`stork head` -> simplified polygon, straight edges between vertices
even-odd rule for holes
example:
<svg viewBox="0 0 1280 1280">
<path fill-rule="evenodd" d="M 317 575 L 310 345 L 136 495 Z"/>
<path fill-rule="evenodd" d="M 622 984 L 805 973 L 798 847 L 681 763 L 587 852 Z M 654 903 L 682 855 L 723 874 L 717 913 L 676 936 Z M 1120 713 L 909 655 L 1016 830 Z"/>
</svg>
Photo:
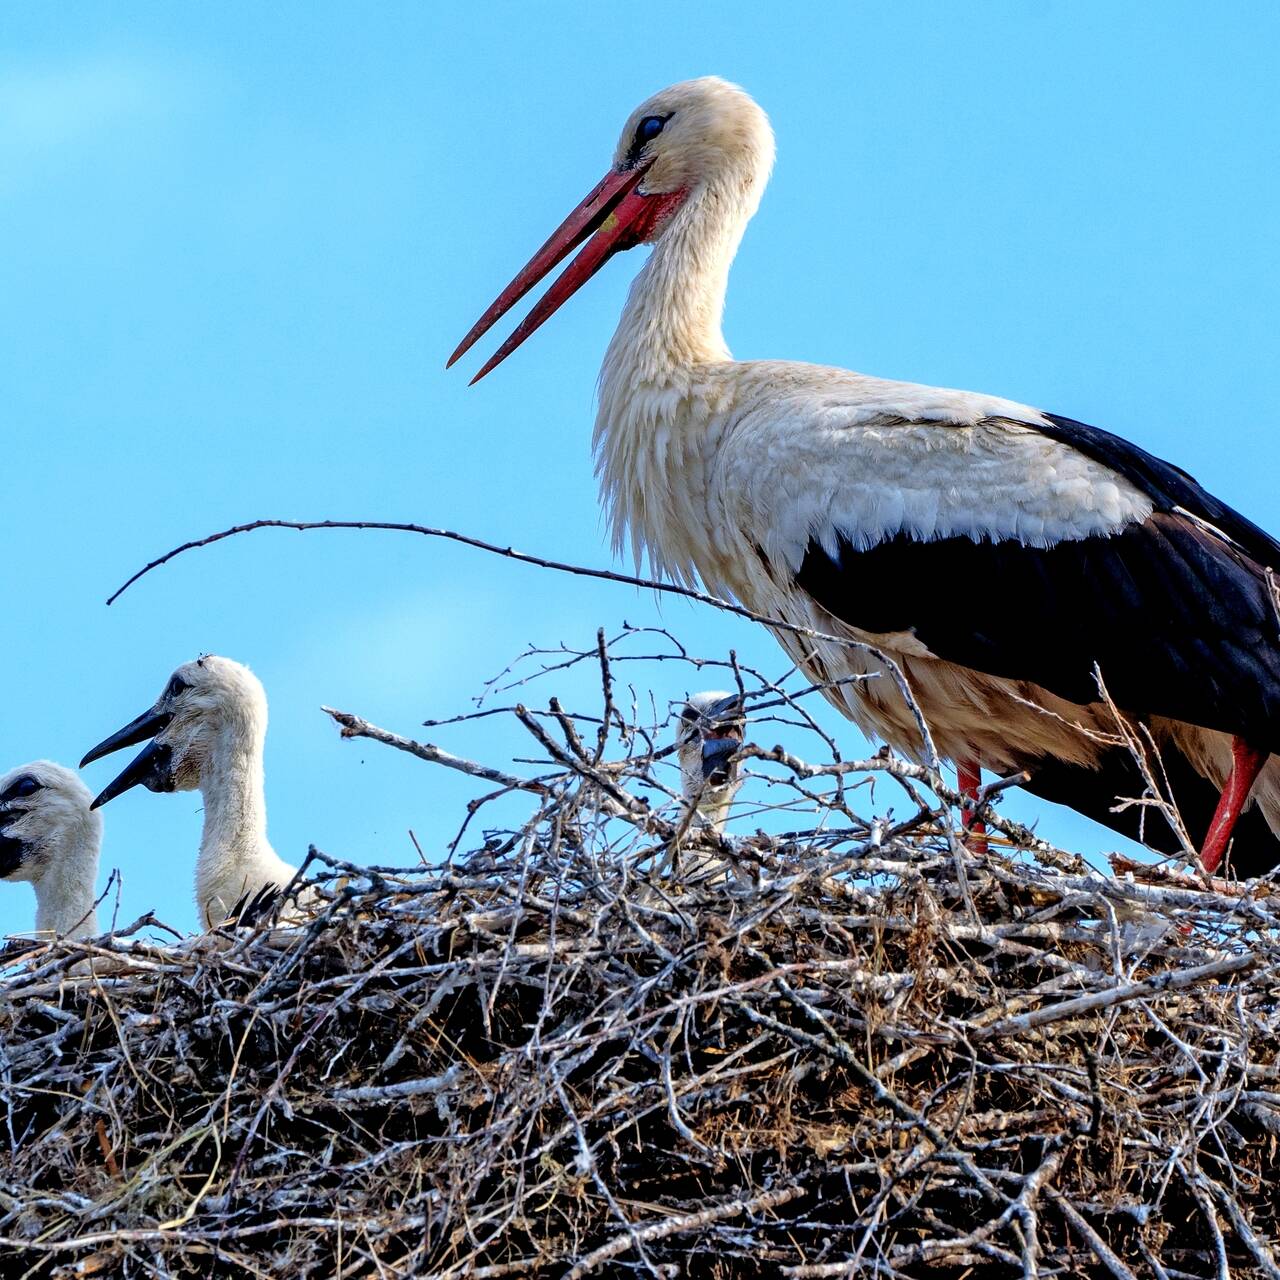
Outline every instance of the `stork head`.
<svg viewBox="0 0 1280 1280">
<path fill-rule="evenodd" d="M 700 813 L 707 814 L 714 810 L 720 822 L 727 813 L 727 809 L 741 783 L 739 764 L 733 757 L 742 744 L 745 723 L 742 703 L 738 695 L 719 691 L 709 691 L 692 695 L 681 710 L 677 738 L 677 752 L 681 770 L 683 792 L 687 801 L 696 805 Z"/>
<path fill-rule="evenodd" d="M 750 211 L 754 212 L 774 158 L 774 138 L 766 114 L 743 89 L 713 75 L 683 82 L 664 88 L 636 108 L 625 123 L 613 157 L 613 173 L 641 172 L 639 190 L 650 198 L 679 193 L 689 198 L 709 188 L 750 201 Z M 643 241 L 657 239 L 668 224 L 664 220 L 644 229 Z"/>
<path fill-rule="evenodd" d="M 488 309 L 449 358 L 449 366 L 461 357 L 489 328 L 584 240 L 586 245 L 472 381 L 478 381 L 520 345 L 615 253 L 660 239 L 701 206 L 713 201 L 720 213 L 732 208 L 744 223 L 754 213 L 774 159 L 774 139 L 766 114 L 742 89 L 717 77 L 702 77 L 665 88 L 637 107 L 625 124 L 609 170 Z"/>
<path fill-rule="evenodd" d="M 0 879 L 39 882 L 67 850 L 91 850 L 95 858 L 101 839 L 102 817 L 91 810 L 92 795 L 74 772 L 50 761 L 38 761 L 17 767 L 0 776 Z"/>
<path fill-rule="evenodd" d="M 261 683 L 247 667 L 225 657 L 207 655 L 176 668 L 153 705 L 128 724 L 92 748 L 81 762 L 81 767 L 109 753 L 150 740 L 147 746 L 93 801 L 94 809 L 139 784 L 155 792 L 199 789 L 218 763 L 238 753 L 260 752 L 266 732 L 267 700 Z"/>
</svg>

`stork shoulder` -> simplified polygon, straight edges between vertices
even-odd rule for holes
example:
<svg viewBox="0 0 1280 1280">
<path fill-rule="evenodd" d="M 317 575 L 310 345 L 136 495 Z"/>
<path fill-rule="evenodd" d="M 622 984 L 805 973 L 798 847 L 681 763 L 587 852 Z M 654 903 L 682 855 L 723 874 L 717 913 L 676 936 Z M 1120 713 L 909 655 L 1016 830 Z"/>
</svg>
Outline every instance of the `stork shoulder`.
<svg viewBox="0 0 1280 1280">
<path fill-rule="evenodd" d="M 1151 515 L 1152 496 L 1106 461 L 1044 431 L 1044 416 L 1029 407 L 975 393 L 899 383 L 814 366 L 754 365 L 748 381 L 772 386 L 771 394 L 741 396 L 718 459 L 717 481 L 731 517 L 774 562 L 798 569 L 811 540 L 834 552 L 838 543 L 865 549 L 902 534 L 922 542 L 961 535 L 980 542 L 1013 539 L 1025 545 L 1045 547 L 1061 541 L 1109 534 Z"/>
<path fill-rule="evenodd" d="M 793 361 L 729 362 L 721 368 L 734 384 L 734 398 L 738 406 L 746 411 L 773 406 L 801 415 L 834 413 L 844 428 L 894 419 L 903 423 L 932 423 L 942 428 L 972 426 L 984 420 L 1001 419 L 1031 431 L 1044 420 L 1039 410 L 1011 400 L 972 391 L 880 378 L 840 368 Z"/>
</svg>

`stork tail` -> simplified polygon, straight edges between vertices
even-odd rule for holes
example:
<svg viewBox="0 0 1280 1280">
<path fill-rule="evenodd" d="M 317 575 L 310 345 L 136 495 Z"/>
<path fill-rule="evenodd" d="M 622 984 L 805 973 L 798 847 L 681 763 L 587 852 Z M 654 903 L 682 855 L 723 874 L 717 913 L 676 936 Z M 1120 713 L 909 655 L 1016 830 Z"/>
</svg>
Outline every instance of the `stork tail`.
<svg viewBox="0 0 1280 1280">
<path fill-rule="evenodd" d="M 1103 758 L 1098 770 L 1045 759 L 1037 764 L 1024 788 L 1038 797 L 1067 806 L 1159 853 L 1184 857 L 1183 847 L 1163 814 L 1151 806 L 1132 805 L 1113 813 L 1120 801 L 1144 795 L 1144 779 L 1127 751 L 1114 749 Z M 1238 771 L 1234 769 L 1222 796 L 1212 782 L 1202 776 L 1173 744 L 1162 745 L 1161 761 L 1171 794 L 1192 842 L 1202 850 L 1202 860 L 1209 871 L 1209 835 L 1219 808 Z M 1232 867 L 1237 875 L 1245 878 L 1261 874 L 1280 864 L 1280 839 L 1269 827 L 1259 805 L 1242 812 L 1238 805 L 1231 834 L 1233 840 Z"/>
</svg>

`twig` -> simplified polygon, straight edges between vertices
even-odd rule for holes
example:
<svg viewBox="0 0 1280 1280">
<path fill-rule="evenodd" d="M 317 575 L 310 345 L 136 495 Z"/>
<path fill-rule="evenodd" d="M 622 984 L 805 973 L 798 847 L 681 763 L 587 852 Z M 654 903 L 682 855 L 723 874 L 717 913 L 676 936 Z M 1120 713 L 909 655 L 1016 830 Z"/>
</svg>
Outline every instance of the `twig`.
<svg viewBox="0 0 1280 1280">
<path fill-rule="evenodd" d="M 761 1213 L 780 1206 L 805 1194 L 801 1185 L 792 1185 L 745 1199 L 737 1199 L 726 1203 L 710 1205 L 695 1212 L 674 1217 L 636 1229 L 633 1233 L 617 1236 L 581 1259 L 566 1274 L 563 1280 L 578 1280 L 596 1270 L 604 1263 L 627 1252 L 635 1242 L 649 1243 L 692 1231 L 709 1224 L 750 1214 Z"/>
<path fill-rule="evenodd" d="M 1250 969 L 1257 964 L 1257 957 L 1249 953 L 1240 953 L 1185 970 L 1167 970 L 1140 982 L 1128 984 L 1028 1012 L 971 1032 L 971 1038 L 982 1040 L 1018 1034 L 1029 1029 L 1096 1011 L 1127 1001 L 1142 999 L 1164 992 L 1180 990 L 1217 977 Z"/>
<path fill-rule="evenodd" d="M 444 766 L 513 790 L 527 791 L 542 795 L 547 793 L 546 785 L 536 780 L 522 779 L 493 768 L 452 754 L 431 744 L 423 744 L 378 727 L 354 714 L 323 706 L 320 709 L 337 721 L 343 738 L 361 737 L 376 741 L 413 755 L 422 760 Z"/>
</svg>

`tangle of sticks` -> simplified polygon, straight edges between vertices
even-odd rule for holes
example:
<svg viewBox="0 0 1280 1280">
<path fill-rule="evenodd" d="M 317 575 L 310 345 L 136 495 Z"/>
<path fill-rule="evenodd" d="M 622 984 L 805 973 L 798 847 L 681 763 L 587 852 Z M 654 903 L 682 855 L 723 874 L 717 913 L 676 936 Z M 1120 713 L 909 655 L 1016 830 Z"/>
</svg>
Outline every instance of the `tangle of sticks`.
<svg viewBox="0 0 1280 1280">
<path fill-rule="evenodd" d="M 1280 908 L 1266 883 L 1241 886 L 1137 866 L 1113 876 L 1002 817 L 988 793 L 988 851 L 973 851 L 961 837 L 960 798 L 933 768 L 887 755 L 847 761 L 813 710 L 818 693 L 793 672 L 778 676 L 689 655 L 666 633 L 631 631 L 590 646 L 532 652 L 489 688 L 484 706 L 430 728 L 505 718 L 527 735 L 534 764 L 475 760 L 347 711 L 330 711 L 338 730 L 420 758 L 426 790 L 437 767 L 471 775 L 478 789 L 449 848 L 424 851 L 432 867 L 358 867 L 313 849 L 315 904 L 308 923 L 223 930 L 173 943 L 145 919 L 96 941 L 14 944 L 0 1001 L 0 1257 L 4 1275 L 387 1277 L 783 1276 L 788 1277 L 1276 1277 L 1280 1218 L 1273 1180 L 1280 1119 Z M 724 833 L 694 822 L 671 761 L 671 710 L 632 676 L 658 663 L 690 685 L 715 670 L 747 705 L 746 781 Z M 591 671 L 594 706 L 573 681 Z"/>
</svg>

